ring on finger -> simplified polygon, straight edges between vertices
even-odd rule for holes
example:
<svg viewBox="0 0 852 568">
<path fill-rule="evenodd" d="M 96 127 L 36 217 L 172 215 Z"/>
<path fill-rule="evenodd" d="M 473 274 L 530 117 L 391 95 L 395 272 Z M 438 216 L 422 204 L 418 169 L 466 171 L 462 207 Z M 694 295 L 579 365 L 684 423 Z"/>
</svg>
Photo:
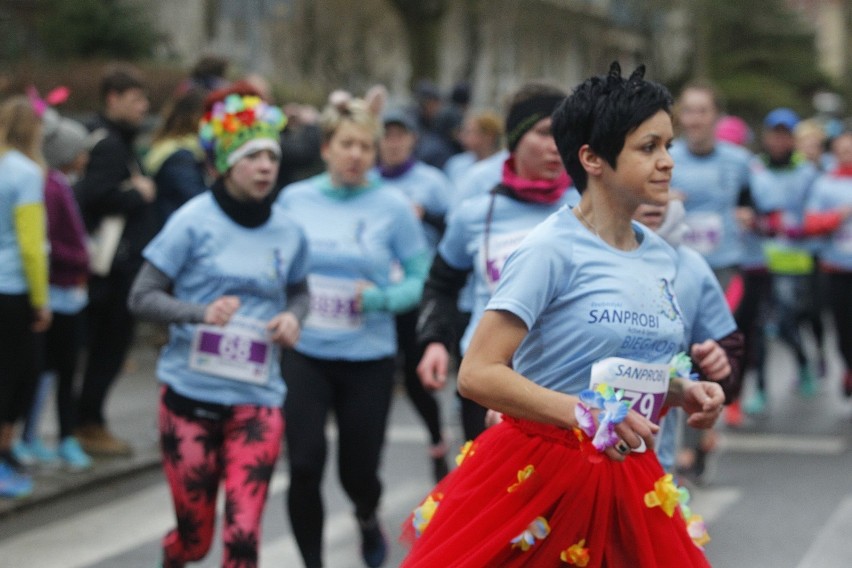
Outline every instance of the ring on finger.
<svg viewBox="0 0 852 568">
<path fill-rule="evenodd" d="M 628 454 L 631 450 L 631 449 L 623 440 L 619 440 L 615 445 L 615 447 L 616 451 L 623 455 L 624 455 Z"/>
</svg>

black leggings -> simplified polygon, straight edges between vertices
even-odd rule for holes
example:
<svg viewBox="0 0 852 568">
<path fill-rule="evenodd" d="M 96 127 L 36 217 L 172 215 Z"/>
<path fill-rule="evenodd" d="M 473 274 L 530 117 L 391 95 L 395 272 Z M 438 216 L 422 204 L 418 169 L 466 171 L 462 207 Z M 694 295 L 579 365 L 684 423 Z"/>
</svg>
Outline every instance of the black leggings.
<svg viewBox="0 0 852 568">
<path fill-rule="evenodd" d="M 79 425 L 105 424 L 105 401 L 110 388 L 121 371 L 132 343 L 134 331 L 134 321 L 126 304 L 134 275 L 113 271 L 106 277 L 92 276 L 89 285 L 89 303 L 86 313 L 88 327 L 87 340 L 87 357 L 82 386 L 79 398 L 78 413 Z"/>
<path fill-rule="evenodd" d="M 744 290 L 742 299 L 734 314 L 737 325 L 744 335 L 744 373 L 752 369 L 756 370 L 757 378 L 757 387 L 760 392 L 765 392 L 765 380 L 764 365 L 766 353 L 764 326 L 771 307 L 771 276 L 766 270 L 755 270 L 742 272 Z"/>
<path fill-rule="evenodd" d="M 28 412 L 34 395 L 39 373 L 39 356 L 40 342 L 38 336 L 32 330 L 33 312 L 27 295 L 14 295 L 0 294 L 0 424 L 13 424 Z"/>
<path fill-rule="evenodd" d="M 82 342 L 84 317 L 82 313 L 68 314 L 54 313 L 51 327 L 46 334 L 45 341 L 45 370 L 55 372 L 57 376 L 56 399 L 60 433 L 60 439 L 73 435 L 76 424 L 76 409 L 74 403 L 74 381 Z"/>
<path fill-rule="evenodd" d="M 852 272 L 839 272 L 837 273 L 828 273 L 827 277 L 828 285 L 828 301 L 833 317 L 837 333 L 838 346 L 847 372 L 852 372 Z"/>
<path fill-rule="evenodd" d="M 407 395 L 426 426 L 433 445 L 439 444 L 442 440 L 440 408 L 434 395 L 423 386 L 417 373 L 417 368 L 424 351 L 417 341 L 416 330 L 419 308 L 396 316 L 396 328 L 404 378 L 404 384 Z"/>
<path fill-rule="evenodd" d="M 309 357 L 293 351 L 286 351 L 282 359 L 282 371 L 288 390 L 284 407 L 287 426 L 285 434 L 291 477 L 287 500 L 289 515 L 294 535 L 306 566 L 321 566 L 324 513 L 321 486 L 328 445 L 324 430 L 329 413 L 334 412 L 338 433 L 338 472 L 342 487 L 354 504 L 356 517 L 363 520 L 371 519 L 377 509 L 382 490 L 378 472 L 393 388 L 395 365 L 394 358 L 365 361 L 326 360 Z"/>
</svg>

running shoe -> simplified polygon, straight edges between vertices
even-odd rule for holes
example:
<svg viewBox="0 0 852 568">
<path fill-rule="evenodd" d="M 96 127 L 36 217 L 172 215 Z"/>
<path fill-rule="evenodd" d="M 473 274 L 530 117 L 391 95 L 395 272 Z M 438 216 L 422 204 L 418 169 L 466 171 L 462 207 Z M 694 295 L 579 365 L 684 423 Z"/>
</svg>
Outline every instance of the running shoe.
<svg viewBox="0 0 852 568">
<path fill-rule="evenodd" d="M 743 403 L 742 408 L 746 414 L 753 415 L 761 414 L 765 412 L 766 404 L 766 398 L 764 393 L 760 391 L 756 391 L 750 398 Z"/>
<path fill-rule="evenodd" d="M 21 440 L 17 440 L 12 444 L 11 453 L 12 457 L 16 462 L 16 467 L 19 463 L 23 467 L 31 467 L 36 465 L 37 459 L 28 444 L 27 444 Z"/>
<path fill-rule="evenodd" d="M 799 370 L 799 391 L 802 396 L 809 398 L 815 396 L 818 392 L 818 386 L 813 374 L 808 365 L 803 365 Z"/>
<path fill-rule="evenodd" d="M 76 438 L 72 436 L 68 436 L 62 440 L 57 451 L 59 457 L 67 469 L 74 472 L 86 470 L 92 467 L 92 459 L 84 452 Z"/>
<path fill-rule="evenodd" d="M 78 440 L 84 451 L 90 455 L 110 457 L 125 457 L 133 455 L 133 449 L 129 443 L 114 436 L 104 425 L 94 424 L 90 424 L 84 426 L 78 427 L 75 433 Z"/>
<path fill-rule="evenodd" d="M 31 478 L 27 475 L 22 474 L 18 472 L 8 463 L 0 461 L 0 497 L 5 498 L 22 498 L 31 494 L 33 490 L 33 484 Z"/>
<path fill-rule="evenodd" d="M 384 564 L 387 554 L 387 540 L 375 513 L 371 518 L 364 520 L 358 519 L 362 540 L 362 556 L 366 565 L 371 568 L 379 568 Z"/>
<path fill-rule="evenodd" d="M 31 454 L 35 457 L 36 461 L 39 465 L 54 465 L 57 461 L 57 455 L 56 451 L 46 446 L 40 438 L 37 438 L 30 443 L 22 442 L 22 443 L 26 444 Z"/>
<path fill-rule="evenodd" d="M 725 407 L 724 412 L 724 420 L 726 425 L 733 428 L 737 428 L 742 426 L 744 419 L 742 409 L 738 399 Z"/>
</svg>

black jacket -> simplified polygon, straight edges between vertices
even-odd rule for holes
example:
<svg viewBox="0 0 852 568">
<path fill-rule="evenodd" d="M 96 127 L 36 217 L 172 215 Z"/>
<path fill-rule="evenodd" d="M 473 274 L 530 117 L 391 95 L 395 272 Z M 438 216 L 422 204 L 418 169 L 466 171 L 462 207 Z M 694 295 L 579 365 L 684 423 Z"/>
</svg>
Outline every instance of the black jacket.
<svg viewBox="0 0 852 568">
<path fill-rule="evenodd" d="M 126 224 L 112 266 L 111 270 L 134 274 L 142 264 L 141 252 L 157 231 L 157 217 L 154 205 L 144 201 L 143 196 L 128 183 L 132 173 L 142 171 L 134 150 L 134 140 L 138 130 L 109 120 L 100 115 L 89 127 L 98 140 L 90 152 L 90 159 L 84 175 L 73 188 L 88 232 L 94 232 L 104 216 L 118 214 L 125 216 Z"/>
</svg>

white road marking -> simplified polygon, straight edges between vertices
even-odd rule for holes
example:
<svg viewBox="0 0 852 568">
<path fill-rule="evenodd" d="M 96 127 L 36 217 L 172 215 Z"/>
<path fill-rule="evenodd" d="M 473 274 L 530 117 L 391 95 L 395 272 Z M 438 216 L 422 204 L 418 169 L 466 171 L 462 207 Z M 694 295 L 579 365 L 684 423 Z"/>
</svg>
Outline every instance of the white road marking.
<svg viewBox="0 0 852 568">
<path fill-rule="evenodd" d="M 722 436 L 720 440 L 720 449 L 727 452 L 748 453 L 772 453 L 806 455 L 839 455 L 845 452 L 847 444 L 843 436 L 822 435 L 818 436 L 807 436 L 784 434 L 761 434 L 729 433 Z"/>
</svg>

